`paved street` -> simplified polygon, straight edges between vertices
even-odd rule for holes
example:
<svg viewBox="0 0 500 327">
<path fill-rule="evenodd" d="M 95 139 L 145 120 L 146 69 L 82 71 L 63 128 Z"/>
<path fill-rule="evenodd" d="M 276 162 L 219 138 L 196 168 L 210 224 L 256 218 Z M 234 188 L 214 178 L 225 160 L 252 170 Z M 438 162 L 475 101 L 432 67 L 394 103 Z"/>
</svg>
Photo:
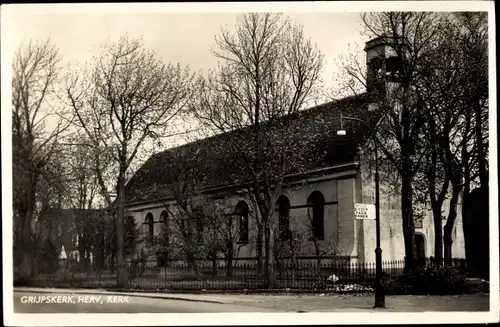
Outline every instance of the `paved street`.
<svg viewBox="0 0 500 327">
<path fill-rule="evenodd" d="M 287 312 L 372 311 L 373 301 L 373 295 L 359 296 L 326 294 L 302 295 L 254 295 L 232 294 L 176 294 L 154 293 L 116 293 L 93 290 L 84 290 L 24 289 L 16 289 L 14 296 L 14 312 L 19 313 L 155 313 L 194 313 L 217 312 Z M 489 295 L 484 294 L 457 296 L 386 296 L 386 303 L 387 307 L 384 311 L 414 312 L 435 311 L 461 311 L 476 312 L 489 310 Z M 41 296 L 51 297 L 53 302 L 55 297 L 60 296 L 71 297 L 75 303 L 28 303 L 31 295 L 32 302 L 40 301 Z"/>
</svg>

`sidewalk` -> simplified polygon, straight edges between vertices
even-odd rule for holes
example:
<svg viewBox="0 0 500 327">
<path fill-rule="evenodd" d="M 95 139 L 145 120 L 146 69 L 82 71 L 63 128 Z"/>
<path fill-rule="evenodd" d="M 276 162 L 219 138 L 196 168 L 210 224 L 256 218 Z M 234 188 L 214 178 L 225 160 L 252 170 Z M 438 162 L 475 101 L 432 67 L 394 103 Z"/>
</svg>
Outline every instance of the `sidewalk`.
<svg viewBox="0 0 500 327">
<path fill-rule="evenodd" d="M 248 305 L 254 307 L 268 308 L 280 310 L 300 312 L 341 311 L 360 311 L 373 310 L 373 295 L 353 296 L 355 295 L 321 294 L 281 295 L 271 295 L 219 294 L 191 294 L 169 293 L 122 292 L 93 289 L 24 288 L 15 288 L 15 291 L 22 292 L 45 293 L 93 294 L 114 295 L 125 295 L 137 297 L 158 298 L 173 300 L 202 302 L 237 305 Z M 387 311 L 414 312 L 437 311 L 467 311 L 476 312 L 489 310 L 489 294 L 475 294 L 471 295 L 449 296 L 386 296 L 386 308 L 381 310 Z"/>
</svg>

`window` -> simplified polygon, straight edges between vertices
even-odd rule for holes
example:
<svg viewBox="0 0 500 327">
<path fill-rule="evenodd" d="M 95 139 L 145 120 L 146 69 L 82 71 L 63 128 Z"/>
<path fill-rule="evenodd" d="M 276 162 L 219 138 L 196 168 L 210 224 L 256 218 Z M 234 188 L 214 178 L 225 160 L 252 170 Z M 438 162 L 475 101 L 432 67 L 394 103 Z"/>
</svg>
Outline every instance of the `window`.
<svg viewBox="0 0 500 327">
<path fill-rule="evenodd" d="M 368 67 L 367 86 L 369 92 L 379 92 L 383 91 L 384 85 L 384 81 L 382 73 L 383 71 L 383 60 L 379 57 L 375 57 L 369 62 Z"/>
<path fill-rule="evenodd" d="M 324 239 L 324 209 L 325 201 L 324 197 L 321 192 L 317 191 L 313 191 L 310 195 L 308 199 L 308 204 L 312 209 L 312 217 L 311 221 L 312 225 L 311 227 L 314 238 L 320 240 Z"/>
<path fill-rule="evenodd" d="M 290 203 L 289 199 L 286 196 L 282 195 L 278 198 L 277 204 L 279 216 L 279 235 L 281 240 L 283 240 L 287 239 L 290 235 L 289 223 Z"/>
<path fill-rule="evenodd" d="M 398 81 L 399 75 L 401 74 L 402 70 L 402 62 L 399 56 L 392 56 L 386 59 L 386 75 L 389 76 L 391 81 Z"/>
<path fill-rule="evenodd" d="M 146 216 L 144 224 L 145 224 L 146 228 L 146 240 L 148 245 L 152 245 L 153 244 L 154 234 L 154 219 L 152 214 L 150 213 L 149 212 Z"/>
<path fill-rule="evenodd" d="M 248 244 L 248 221 L 249 209 L 247 204 L 245 201 L 241 201 L 237 203 L 235 210 L 235 214 L 238 218 L 239 236 L 239 243 L 244 244 Z"/>
<path fill-rule="evenodd" d="M 161 235 L 156 253 L 158 267 L 166 267 L 169 257 L 169 233 L 168 226 L 169 228 L 168 222 L 169 224 L 168 217 L 168 212 L 165 210 L 160 213 L 160 223 L 162 224 L 161 229 Z"/>
</svg>

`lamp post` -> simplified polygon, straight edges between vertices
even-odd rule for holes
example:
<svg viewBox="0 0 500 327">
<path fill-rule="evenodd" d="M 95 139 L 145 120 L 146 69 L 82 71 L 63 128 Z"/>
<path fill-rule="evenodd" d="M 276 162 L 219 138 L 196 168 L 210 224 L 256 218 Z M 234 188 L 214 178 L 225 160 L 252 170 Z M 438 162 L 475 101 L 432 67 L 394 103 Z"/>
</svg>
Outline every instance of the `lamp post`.
<svg viewBox="0 0 500 327">
<path fill-rule="evenodd" d="M 342 136 L 346 135 L 346 130 L 343 129 L 343 119 L 351 120 L 360 122 L 366 126 L 370 131 L 374 142 L 375 162 L 375 198 L 376 220 L 376 247 L 375 251 L 376 261 L 376 271 L 375 294 L 375 308 L 381 308 L 385 307 L 385 298 L 384 289 L 381 283 L 382 273 L 382 251 L 380 245 L 380 199 L 379 180 L 378 157 L 378 141 L 375 133 L 369 124 L 359 118 L 342 116 L 342 113 L 340 116 L 340 122 L 341 126 L 336 135 Z"/>
</svg>

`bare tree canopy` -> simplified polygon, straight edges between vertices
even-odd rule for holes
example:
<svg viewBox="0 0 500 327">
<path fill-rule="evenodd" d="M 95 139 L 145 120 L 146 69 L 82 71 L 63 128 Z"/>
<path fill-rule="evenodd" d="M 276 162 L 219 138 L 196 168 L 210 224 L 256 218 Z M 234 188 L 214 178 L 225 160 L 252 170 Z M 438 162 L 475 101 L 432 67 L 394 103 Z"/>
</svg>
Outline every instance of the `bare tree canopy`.
<svg viewBox="0 0 500 327">
<path fill-rule="evenodd" d="M 104 159 L 103 154 L 113 161 L 117 199 L 116 204 L 117 216 L 116 220 L 117 250 L 117 265 L 123 265 L 123 218 L 124 214 L 126 174 L 141 148 L 148 142 L 175 134 L 172 121 L 183 109 L 192 96 L 191 80 L 192 76 L 187 68 L 164 63 L 151 51 L 145 49 L 141 40 L 122 37 L 118 41 L 105 44 L 86 70 L 81 74 L 76 73 L 70 77 L 66 87 L 67 98 L 77 117 L 76 126 L 85 132 L 95 155 L 97 168 Z M 102 171 L 98 170 L 98 179 L 108 204 L 112 208 L 112 201 L 105 187 L 105 180 Z"/>
<path fill-rule="evenodd" d="M 12 94 L 12 126 L 13 158 L 14 238 L 15 258 L 19 263 L 19 277 L 24 280 L 31 278 L 32 270 L 36 268 L 36 262 L 31 260 L 38 254 L 36 244 L 41 209 L 51 200 L 52 190 L 62 191 L 58 165 L 51 161 L 60 149 L 59 143 L 64 136 L 69 124 L 62 117 L 65 111 L 52 107 L 50 101 L 54 99 L 55 91 L 54 87 L 59 73 L 59 64 L 61 59 L 58 48 L 49 40 L 41 42 L 32 42 L 19 48 L 14 57 L 13 65 Z M 52 118 L 52 126 L 46 126 L 47 116 Z M 60 110 L 57 114 L 55 109 Z"/>
<path fill-rule="evenodd" d="M 381 112 L 384 121 L 378 127 L 378 136 L 382 140 L 380 148 L 399 175 L 401 183 L 402 224 L 405 244 L 406 269 L 412 269 L 414 250 L 414 213 L 413 202 L 415 198 L 415 192 L 413 188 L 414 177 L 418 172 L 426 153 L 425 149 L 419 141 L 422 135 L 422 129 L 430 114 L 426 100 L 419 96 L 422 79 L 432 73 L 432 65 L 428 65 L 436 54 L 437 46 L 440 40 L 440 34 L 446 14 L 427 12 L 383 12 L 361 14 L 366 33 L 380 44 L 380 53 L 368 63 L 368 74 L 362 70 L 363 65 L 355 62 L 346 64 L 346 71 L 349 78 L 346 82 L 353 90 L 359 89 L 354 85 L 361 84 L 368 91 Z"/>
<path fill-rule="evenodd" d="M 381 112 L 383 118 L 378 130 L 381 150 L 397 172 L 401 182 L 400 186 L 403 227 L 405 242 L 406 265 L 411 269 L 414 250 L 413 240 L 414 228 L 415 203 L 426 204 L 429 198 L 433 212 L 435 232 L 435 251 L 438 262 L 442 256 L 443 237 L 441 208 L 451 189 L 451 209 L 445 233 L 447 248 L 451 248 L 450 234 L 453 226 L 458 198 L 464 184 L 467 190 L 471 174 L 466 171 L 474 171 L 485 180 L 487 175 L 485 143 L 487 139 L 487 128 L 483 121 L 487 119 L 487 42 L 486 17 L 484 13 L 385 12 L 361 14 L 366 33 L 380 44 L 378 57 L 384 58 L 382 62 L 374 60 L 367 62 L 368 74 L 364 71 L 364 65 L 354 61 L 344 63 L 348 78 L 344 85 L 354 92 L 366 89 Z M 471 169 L 471 164 L 478 169 Z"/>
<path fill-rule="evenodd" d="M 262 258 L 262 238 L 265 224 L 266 269 L 271 283 L 272 275 L 272 215 L 275 202 L 282 189 L 284 171 L 296 162 L 293 155 L 299 153 L 300 145 L 293 142 L 294 135 L 286 130 L 291 118 L 314 99 L 323 66 L 323 56 L 312 42 L 304 36 L 302 27 L 293 23 L 279 14 L 265 13 L 253 13 L 240 16 L 234 33 L 224 30 L 216 40 L 217 48 L 212 52 L 220 61 L 219 68 L 200 81 L 201 93 L 199 99 L 193 107 L 195 116 L 211 130 L 219 133 L 238 130 L 224 146 L 226 151 L 236 158 L 242 170 L 246 172 L 250 179 L 249 197 L 258 205 L 258 257 Z"/>
</svg>

